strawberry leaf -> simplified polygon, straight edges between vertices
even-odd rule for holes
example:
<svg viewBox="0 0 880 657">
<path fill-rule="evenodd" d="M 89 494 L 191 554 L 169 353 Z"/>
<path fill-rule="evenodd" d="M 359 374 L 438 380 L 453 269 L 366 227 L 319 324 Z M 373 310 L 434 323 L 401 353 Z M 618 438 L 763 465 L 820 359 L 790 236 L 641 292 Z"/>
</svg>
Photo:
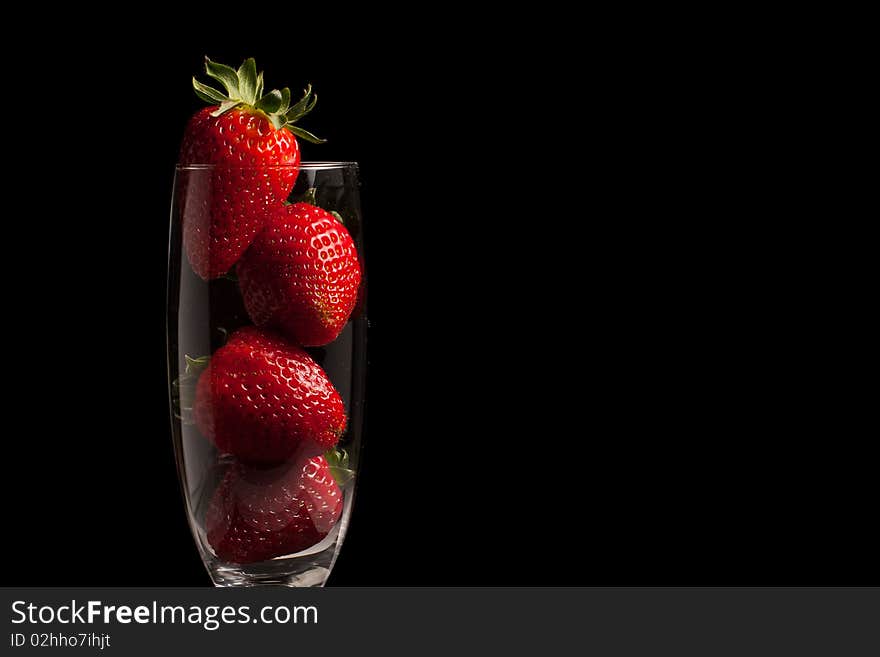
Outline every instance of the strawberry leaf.
<svg viewBox="0 0 880 657">
<path fill-rule="evenodd" d="M 230 98 L 241 98 L 239 91 L 239 80 L 238 75 L 234 69 L 228 66 L 214 62 L 205 57 L 206 74 L 222 83 Z"/>
<path fill-rule="evenodd" d="M 201 374 L 208 365 L 211 356 L 192 357 L 184 355 L 185 364 L 184 373 L 172 382 L 171 387 L 172 404 L 174 415 L 186 425 L 194 425 L 194 419 L 192 411 L 195 395 L 196 385 Z"/>
<path fill-rule="evenodd" d="M 343 486 L 351 480 L 354 475 L 354 471 L 350 469 L 332 466 L 328 469 L 339 486 Z"/>
<path fill-rule="evenodd" d="M 293 203 L 306 203 L 317 207 L 316 194 L 316 188 L 310 186 L 306 191 L 299 195 L 293 198 Z"/>
<path fill-rule="evenodd" d="M 256 83 L 255 100 L 259 101 L 263 95 L 264 87 L 264 72 L 261 71 L 258 75 Z"/>
<path fill-rule="evenodd" d="M 314 108 L 317 102 L 318 96 L 315 92 L 312 96 L 311 101 L 307 105 L 305 111 L 303 112 L 303 116 L 311 112 Z"/>
<path fill-rule="evenodd" d="M 272 90 L 258 101 L 255 106 L 258 109 L 262 110 L 268 114 L 271 115 L 275 114 L 279 109 L 282 103 L 282 94 L 277 90 Z"/>
<path fill-rule="evenodd" d="M 303 129 L 301 127 L 288 124 L 285 127 L 295 135 L 311 143 L 316 144 L 326 143 L 326 140 L 319 138 L 310 132 Z"/>
<path fill-rule="evenodd" d="M 334 447 L 327 451 L 324 456 L 328 463 L 329 469 L 331 473 L 338 485 L 343 486 L 353 478 L 354 472 L 349 466 L 349 456 L 345 449 Z"/>
<path fill-rule="evenodd" d="M 289 109 L 290 105 L 290 90 L 287 86 L 281 90 L 282 101 L 278 111 L 279 113 L 286 114 Z"/>
<path fill-rule="evenodd" d="M 193 358 L 188 355 L 184 355 L 185 363 L 185 374 L 190 375 L 200 375 L 203 370 L 207 367 L 210 361 L 211 356 L 202 356 Z"/>
<path fill-rule="evenodd" d="M 212 111 L 210 116 L 217 117 L 223 114 L 237 106 L 243 102 L 240 100 L 229 100 L 223 102 L 218 109 L 213 112 Z"/>
<path fill-rule="evenodd" d="M 289 122 L 292 122 L 304 115 L 306 106 L 307 106 L 312 94 L 312 88 L 310 83 L 304 91 L 304 96 L 286 112 L 287 117 Z"/>
<path fill-rule="evenodd" d="M 255 105 L 257 98 L 256 94 L 257 78 L 256 66 L 254 58 L 248 58 L 237 71 L 238 83 L 240 94 L 240 98 L 250 105 Z"/>
<path fill-rule="evenodd" d="M 222 103 L 229 100 L 222 92 L 200 82 L 194 77 L 192 79 L 193 87 L 197 96 L 208 103 L 215 104 Z"/>
</svg>

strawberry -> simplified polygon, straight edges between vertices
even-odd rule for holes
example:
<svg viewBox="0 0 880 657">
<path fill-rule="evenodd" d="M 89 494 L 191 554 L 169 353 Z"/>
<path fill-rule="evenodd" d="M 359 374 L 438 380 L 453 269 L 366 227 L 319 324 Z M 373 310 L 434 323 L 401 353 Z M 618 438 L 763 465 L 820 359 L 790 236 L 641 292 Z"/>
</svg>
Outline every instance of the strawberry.
<svg viewBox="0 0 880 657">
<path fill-rule="evenodd" d="M 306 203 L 278 207 L 271 212 L 265 227 L 241 259 L 237 268 L 240 288 L 247 312 L 255 324 L 275 327 L 290 339 L 304 346 L 321 346 L 333 341 L 343 328 L 355 304 L 361 279 L 361 270 L 355 245 L 345 226 L 327 211 Z"/>
<path fill-rule="evenodd" d="M 309 87 L 301 101 L 290 107 L 290 89 L 272 90 L 263 96 L 263 73 L 257 74 L 254 59 L 247 59 L 238 70 L 205 59 L 207 74 L 224 85 L 225 93 L 192 79 L 196 95 L 213 105 L 197 112 L 186 125 L 180 152 L 180 184 L 184 247 L 193 270 L 206 281 L 224 275 L 247 248 L 263 225 L 267 209 L 287 198 L 296 180 L 300 159 L 300 150 L 295 135 L 316 143 L 322 141 L 293 123 L 313 109 L 317 99 Z M 214 165 L 201 168 L 192 165 Z"/>
<path fill-rule="evenodd" d="M 225 345 L 216 351 L 197 382 L 193 410 L 197 428 L 221 450 L 251 464 L 276 464 L 295 456 L 315 456 L 334 446 L 345 430 L 347 420 L 342 399 L 319 365 L 301 348 L 268 331 L 246 326 L 233 334 Z"/>
<path fill-rule="evenodd" d="M 333 477 L 323 456 L 297 460 L 294 464 L 268 470 L 253 468 L 237 463 L 230 467 L 211 499 L 206 515 L 207 540 L 217 556 L 224 561 L 241 564 L 262 561 L 303 550 L 316 544 L 327 535 L 339 519 L 343 505 L 342 492 Z"/>
</svg>

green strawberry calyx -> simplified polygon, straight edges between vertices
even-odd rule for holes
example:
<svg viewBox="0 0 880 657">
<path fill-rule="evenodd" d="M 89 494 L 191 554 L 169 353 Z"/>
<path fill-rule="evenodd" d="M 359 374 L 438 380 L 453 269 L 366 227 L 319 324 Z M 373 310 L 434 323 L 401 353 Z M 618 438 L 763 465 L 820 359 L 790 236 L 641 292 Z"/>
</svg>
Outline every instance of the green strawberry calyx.
<svg viewBox="0 0 880 657">
<path fill-rule="evenodd" d="M 188 425 L 194 424 L 193 411 L 193 405 L 195 398 L 195 391 L 197 382 L 201 374 L 207 367 L 210 361 L 210 356 L 192 357 L 185 353 L 185 365 L 184 372 L 172 382 L 171 389 L 172 404 L 174 415 Z"/>
<path fill-rule="evenodd" d="M 276 129 L 285 128 L 295 135 L 309 142 L 318 144 L 326 142 L 310 132 L 294 124 L 314 109 L 317 99 L 309 83 L 300 100 L 291 106 L 291 90 L 286 87 L 281 90 L 274 89 L 264 94 L 264 74 L 257 71 L 254 58 L 249 58 L 237 69 L 212 61 L 206 56 L 205 61 L 206 74 L 222 85 L 223 91 L 202 83 L 193 77 L 192 81 L 194 90 L 197 96 L 210 104 L 220 104 L 210 115 L 217 117 L 237 107 L 243 108 L 266 115 Z"/>
<path fill-rule="evenodd" d="M 316 198 L 317 188 L 313 187 L 309 187 L 301 194 L 293 198 L 293 203 L 305 203 L 313 206 L 318 207 L 318 204 Z"/>
<path fill-rule="evenodd" d="M 191 357 L 187 354 L 184 355 L 185 361 L 185 374 L 192 376 L 199 376 L 204 369 L 206 368 L 210 361 L 210 356 Z"/>
<path fill-rule="evenodd" d="M 297 203 L 305 203 L 317 207 L 321 207 L 317 201 L 317 188 L 311 187 L 299 195 L 293 197 L 292 201 L 284 201 L 284 205 L 291 205 Z M 346 222 L 340 213 L 334 210 L 330 210 L 329 213 L 341 224 L 346 225 Z"/>
<path fill-rule="evenodd" d="M 354 472 L 350 467 L 349 456 L 345 449 L 334 447 L 325 452 L 324 456 L 327 461 L 331 475 L 333 476 L 339 486 L 343 486 L 353 478 Z"/>
</svg>

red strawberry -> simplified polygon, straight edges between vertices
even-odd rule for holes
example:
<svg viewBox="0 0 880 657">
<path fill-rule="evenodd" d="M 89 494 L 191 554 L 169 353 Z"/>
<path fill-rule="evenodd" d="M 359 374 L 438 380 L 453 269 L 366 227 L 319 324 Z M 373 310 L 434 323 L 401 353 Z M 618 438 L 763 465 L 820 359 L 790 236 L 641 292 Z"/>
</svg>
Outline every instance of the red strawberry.
<svg viewBox="0 0 880 657">
<path fill-rule="evenodd" d="M 301 153 L 294 134 L 310 141 L 320 141 L 311 134 L 292 124 L 313 109 L 317 98 L 308 87 L 303 99 L 290 108 L 290 89 L 274 90 L 263 96 L 263 73 L 257 74 L 254 59 L 247 59 L 238 71 L 206 59 L 206 72 L 224 85 L 225 93 L 193 80 L 196 95 L 213 105 L 197 112 L 190 120 L 185 130 L 180 153 L 180 165 L 213 165 L 205 168 L 183 168 L 179 177 L 184 247 L 194 271 L 206 281 L 225 274 L 247 248 L 264 223 L 267 209 L 288 197 L 296 179 Z"/>
<path fill-rule="evenodd" d="M 255 324 L 276 327 L 291 340 L 306 346 L 324 345 L 334 340 L 343 328 L 355 304 L 361 279 L 361 269 L 353 240 L 344 226 L 331 213 L 306 203 L 299 203 L 287 206 L 279 206 L 270 214 L 266 226 L 242 258 L 237 269 L 242 296 L 249 315 Z"/>
<path fill-rule="evenodd" d="M 193 409 L 197 426 L 221 451 L 229 453 L 246 462 L 256 464 L 276 464 L 295 456 L 314 456 L 322 453 L 335 444 L 344 432 L 347 423 L 343 401 L 319 365 L 301 348 L 270 332 L 253 327 L 245 327 L 232 335 L 226 345 L 216 351 L 198 381 Z"/>
<path fill-rule="evenodd" d="M 343 505 L 342 492 L 330 472 L 327 461 L 321 456 L 296 461 L 293 465 L 269 470 L 261 470 L 237 464 L 230 467 L 214 494 L 206 514 L 207 539 L 217 556 L 224 561 L 241 564 L 262 561 L 303 550 L 316 544 L 327 535 L 339 519 Z"/>
</svg>

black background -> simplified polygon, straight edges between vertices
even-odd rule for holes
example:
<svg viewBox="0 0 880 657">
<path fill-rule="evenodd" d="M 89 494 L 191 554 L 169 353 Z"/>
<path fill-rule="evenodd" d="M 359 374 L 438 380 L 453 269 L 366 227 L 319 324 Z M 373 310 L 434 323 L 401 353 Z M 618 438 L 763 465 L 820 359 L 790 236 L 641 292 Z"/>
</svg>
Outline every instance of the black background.
<svg viewBox="0 0 880 657">
<path fill-rule="evenodd" d="M 272 86 L 313 84 L 321 99 L 305 126 L 330 140 L 323 146 L 304 145 L 304 159 L 360 161 L 370 289 L 370 365 L 365 459 L 350 531 L 330 581 L 331 585 L 877 584 L 868 511 L 873 508 L 866 448 L 824 372 L 829 358 L 808 303 L 818 284 L 804 269 L 785 213 L 762 197 L 735 143 L 738 129 L 686 83 L 702 79 L 687 70 L 656 76 L 651 60 L 635 66 L 624 50 L 610 47 L 586 64 L 578 48 L 535 49 L 514 35 L 496 44 L 466 28 L 439 40 L 412 33 L 320 36 L 326 26 L 312 25 L 287 38 L 238 41 L 178 29 L 137 38 L 133 29 L 38 43 L 21 55 L 31 79 L 54 83 L 40 111 L 16 113 L 6 128 L 24 163 L 7 187 L 22 202 L 8 213 L 7 383 L 12 385 L 7 432 L 4 585 L 208 585 L 184 518 L 167 418 L 164 322 L 168 203 L 183 123 L 200 106 L 189 85 L 205 54 L 233 66 L 252 55 Z"/>
</svg>

